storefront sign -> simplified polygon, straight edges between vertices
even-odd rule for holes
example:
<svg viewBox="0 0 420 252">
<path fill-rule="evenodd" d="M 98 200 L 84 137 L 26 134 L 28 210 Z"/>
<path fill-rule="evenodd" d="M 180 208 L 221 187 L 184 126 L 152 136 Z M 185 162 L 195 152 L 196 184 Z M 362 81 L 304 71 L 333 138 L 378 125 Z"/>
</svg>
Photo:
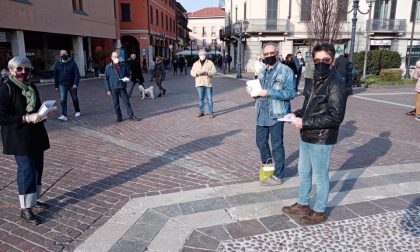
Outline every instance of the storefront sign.
<svg viewBox="0 0 420 252">
<path fill-rule="evenodd" d="M 392 41 L 390 40 L 371 40 L 371 43 L 370 44 L 374 46 L 391 46 Z"/>
<path fill-rule="evenodd" d="M 412 45 L 415 46 L 420 46 L 420 40 L 413 40 Z M 410 46 L 410 40 L 407 41 L 407 46 Z"/>
</svg>

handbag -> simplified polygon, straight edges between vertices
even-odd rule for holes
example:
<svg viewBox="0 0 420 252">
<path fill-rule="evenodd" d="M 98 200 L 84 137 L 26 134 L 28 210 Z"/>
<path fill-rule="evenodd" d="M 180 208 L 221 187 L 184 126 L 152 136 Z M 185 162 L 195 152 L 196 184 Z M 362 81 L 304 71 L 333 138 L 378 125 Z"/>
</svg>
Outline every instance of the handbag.
<svg viewBox="0 0 420 252">
<path fill-rule="evenodd" d="M 275 166 L 274 168 L 274 163 L 269 163 L 267 162 L 273 159 L 271 158 L 267 160 L 265 164 L 262 163 L 260 166 L 259 173 L 259 178 L 260 182 L 261 182 L 272 176 L 274 174 Z"/>
</svg>

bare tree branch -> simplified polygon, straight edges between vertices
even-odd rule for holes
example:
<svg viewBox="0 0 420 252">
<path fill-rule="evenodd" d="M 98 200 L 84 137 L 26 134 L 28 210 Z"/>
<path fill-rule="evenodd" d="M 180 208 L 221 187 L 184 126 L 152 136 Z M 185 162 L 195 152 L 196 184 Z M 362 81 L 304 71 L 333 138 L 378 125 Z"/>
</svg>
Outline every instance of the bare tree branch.
<svg viewBox="0 0 420 252">
<path fill-rule="evenodd" d="M 338 3 L 341 0 L 315 0 L 311 1 L 305 0 L 300 0 L 301 11 L 302 21 L 305 22 L 306 29 L 309 36 L 309 40 L 311 43 L 316 42 L 326 42 L 331 43 L 335 42 L 340 39 L 339 34 L 342 27 L 341 21 L 343 17 L 341 16 L 346 14 L 346 10 L 343 9 L 342 5 Z"/>
</svg>

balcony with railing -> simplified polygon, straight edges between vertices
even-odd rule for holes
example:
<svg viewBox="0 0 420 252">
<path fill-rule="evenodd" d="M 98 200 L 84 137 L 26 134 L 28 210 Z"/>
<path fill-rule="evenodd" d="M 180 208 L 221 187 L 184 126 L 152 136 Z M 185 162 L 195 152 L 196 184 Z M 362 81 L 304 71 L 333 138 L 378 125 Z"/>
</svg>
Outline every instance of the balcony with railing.
<svg viewBox="0 0 420 252">
<path fill-rule="evenodd" d="M 406 20 L 404 19 L 372 19 L 367 21 L 367 30 L 368 30 L 373 33 L 405 33 L 406 31 Z"/>
<path fill-rule="evenodd" d="M 261 33 L 259 32 L 266 33 L 289 33 L 291 28 L 291 24 L 289 20 L 287 19 L 246 19 L 249 23 L 248 27 L 246 31 L 246 32 L 251 33 Z"/>
<path fill-rule="evenodd" d="M 249 34 L 254 33 L 269 33 L 286 34 L 290 33 L 293 29 L 293 24 L 287 19 L 247 19 L 248 22 L 248 26 L 245 32 Z M 227 26 L 219 31 L 219 36 L 221 40 L 226 40 L 224 39 L 229 38 L 235 34 L 235 29 L 234 31 L 235 24 Z M 237 22 L 243 22 L 243 20 Z"/>
</svg>

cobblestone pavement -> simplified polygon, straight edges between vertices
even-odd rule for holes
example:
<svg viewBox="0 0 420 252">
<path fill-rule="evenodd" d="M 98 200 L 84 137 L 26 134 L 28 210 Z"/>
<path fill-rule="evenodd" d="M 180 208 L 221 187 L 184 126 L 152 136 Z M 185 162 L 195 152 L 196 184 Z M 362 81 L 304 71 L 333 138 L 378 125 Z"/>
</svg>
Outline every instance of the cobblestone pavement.
<svg viewBox="0 0 420 252">
<path fill-rule="evenodd" d="M 254 141 L 255 133 L 253 101 L 245 95 L 243 81 L 219 76 L 215 78 L 214 99 L 216 118 L 197 118 L 196 94 L 191 77 L 169 75 L 168 80 L 163 83 L 168 92 L 163 98 L 141 100 L 136 89 L 131 103 L 136 114 L 144 119 L 136 122 L 126 120 L 117 124 L 110 97 L 105 95 L 101 79 L 81 82 L 79 93 L 83 117 L 74 119 L 72 106 L 69 101 L 69 122 L 63 123 L 51 118 L 46 124 L 51 142 L 51 149 L 46 152 L 43 186 L 45 190 L 42 199 L 53 207 L 39 214 L 44 222 L 35 228 L 22 222 L 19 216 L 17 189 L 15 178 L 16 168 L 13 157 L 0 155 L 0 251 L 72 251 L 103 225 L 130 200 L 232 184 L 246 183 L 257 180 L 258 155 Z M 414 103 L 415 96 L 411 88 L 372 90 L 358 89 L 357 94 L 349 99 L 347 113 L 340 135 L 340 143 L 334 148 L 331 171 L 344 171 L 371 166 L 420 163 L 420 143 L 417 131 L 419 123 L 404 114 Z M 287 176 L 295 176 L 298 154 L 298 132 L 291 126 L 286 126 L 285 133 Z M 41 86 L 40 92 L 43 99 L 59 99 L 52 86 Z M 302 96 L 293 100 L 293 107 L 297 108 L 302 102 Z M 340 176 L 347 179 L 348 173 L 344 172 Z"/>
<path fill-rule="evenodd" d="M 314 226 L 302 228 L 298 228 L 234 240 L 228 241 L 223 241 L 218 250 L 219 251 L 328 251 L 418 251 L 420 243 L 419 209 L 391 212 L 355 219 L 351 219 Z"/>
</svg>

